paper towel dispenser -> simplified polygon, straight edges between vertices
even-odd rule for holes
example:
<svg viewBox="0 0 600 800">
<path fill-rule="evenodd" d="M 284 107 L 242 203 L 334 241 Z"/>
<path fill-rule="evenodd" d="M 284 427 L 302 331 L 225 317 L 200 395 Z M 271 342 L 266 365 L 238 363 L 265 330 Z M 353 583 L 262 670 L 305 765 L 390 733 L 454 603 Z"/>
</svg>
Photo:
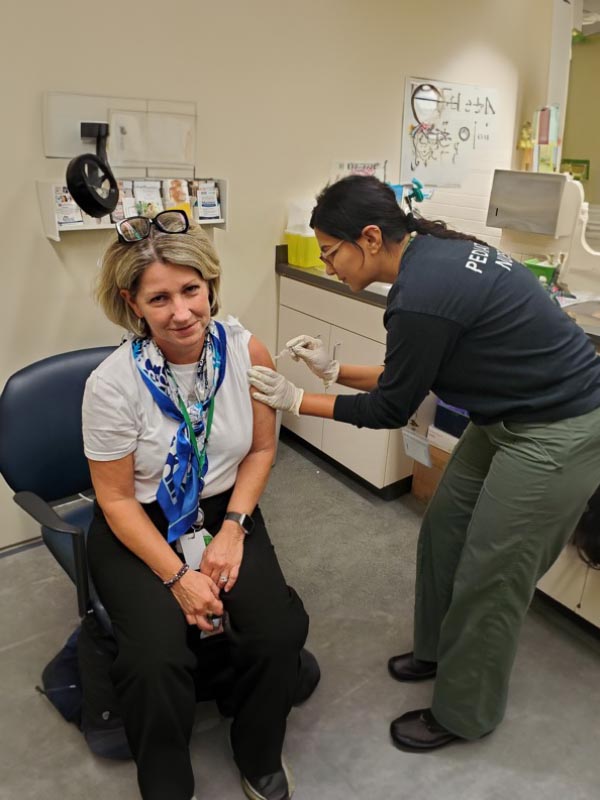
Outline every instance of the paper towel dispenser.
<svg viewBox="0 0 600 800">
<path fill-rule="evenodd" d="M 564 174 L 527 172 L 507 170 L 495 170 L 486 223 L 488 227 L 508 229 L 557 237 L 571 234 L 571 223 L 561 217 L 561 203 L 567 178 Z"/>
</svg>

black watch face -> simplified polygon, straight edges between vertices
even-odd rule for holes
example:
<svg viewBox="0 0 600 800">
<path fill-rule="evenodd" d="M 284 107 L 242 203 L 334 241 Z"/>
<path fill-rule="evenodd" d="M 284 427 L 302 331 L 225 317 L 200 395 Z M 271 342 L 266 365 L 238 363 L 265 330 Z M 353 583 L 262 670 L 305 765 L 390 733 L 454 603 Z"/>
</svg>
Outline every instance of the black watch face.
<svg viewBox="0 0 600 800">
<path fill-rule="evenodd" d="M 249 534 L 253 531 L 255 524 L 254 520 L 247 514 L 244 519 L 242 527 L 247 534 Z"/>
</svg>

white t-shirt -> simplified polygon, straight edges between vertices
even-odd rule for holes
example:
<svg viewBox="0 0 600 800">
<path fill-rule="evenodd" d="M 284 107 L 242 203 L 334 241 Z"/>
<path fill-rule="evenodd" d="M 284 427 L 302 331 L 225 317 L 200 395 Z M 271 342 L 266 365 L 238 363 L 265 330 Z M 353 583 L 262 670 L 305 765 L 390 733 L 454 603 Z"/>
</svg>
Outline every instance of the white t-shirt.
<svg viewBox="0 0 600 800">
<path fill-rule="evenodd" d="M 86 383 L 82 411 L 84 450 L 89 459 L 97 461 L 112 461 L 134 453 L 135 498 L 142 503 L 155 501 L 169 447 L 180 423 L 163 414 L 145 385 L 133 358 L 130 341 L 126 341 L 92 372 Z M 253 429 L 253 415 L 247 373 L 251 365 L 248 346 L 251 334 L 234 318 L 230 317 L 223 323 L 227 336 L 227 359 L 225 377 L 215 397 L 214 413 L 207 451 L 208 465 L 202 497 L 210 497 L 225 491 L 235 484 L 239 464 L 251 448 Z M 170 365 L 180 386 L 189 384 L 196 365 Z"/>
</svg>

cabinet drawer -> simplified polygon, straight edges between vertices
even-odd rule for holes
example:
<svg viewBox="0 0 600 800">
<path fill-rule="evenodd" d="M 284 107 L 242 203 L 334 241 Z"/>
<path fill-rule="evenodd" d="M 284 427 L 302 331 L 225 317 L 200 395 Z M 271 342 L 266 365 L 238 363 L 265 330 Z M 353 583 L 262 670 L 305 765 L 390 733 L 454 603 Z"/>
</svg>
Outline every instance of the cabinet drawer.
<svg viewBox="0 0 600 800">
<path fill-rule="evenodd" d="M 281 352 L 288 340 L 302 333 L 321 339 L 331 355 L 342 361 L 358 364 L 383 364 L 385 349 L 385 330 L 383 326 L 383 309 L 373 306 L 282 277 L 279 284 L 281 289 L 277 349 Z M 406 478 L 412 473 L 412 461 L 404 452 L 401 431 L 374 430 L 307 416 L 296 417 L 288 413 L 283 416 L 284 426 L 377 488 L 382 489 Z M 304 363 L 295 361 L 284 355 L 277 363 L 277 369 L 290 380 L 310 393 L 325 394 L 322 382 L 311 373 Z M 357 391 L 337 384 L 326 391 L 333 394 L 353 394 Z"/>
<path fill-rule="evenodd" d="M 326 419 L 323 428 L 323 451 L 378 488 L 385 486 L 385 471 L 389 438 L 390 434 L 388 430 L 376 430 L 355 427 L 351 425 Z M 361 364 L 374 364 L 383 363 L 384 345 L 332 325 L 330 335 L 330 350 L 340 361 Z M 357 394 L 356 390 L 336 384 L 335 394 Z"/>
<path fill-rule="evenodd" d="M 287 341 L 301 333 L 307 334 L 316 338 L 321 338 L 327 348 L 329 345 L 330 324 L 283 306 L 279 307 L 279 317 L 277 351 L 281 352 Z M 278 361 L 276 366 L 277 370 L 296 385 L 311 393 L 324 393 L 323 384 L 308 368 L 303 362 L 297 362 L 285 355 Z M 307 416 L 298 417 L 288 412 L 284 412 L 282 420 L 283 425 L 314 446 L 321 449 L 322 443 L 323 419 Z"/>
<path fill-rule="evenodd" d="M 280 303 L 284 306 L 322 320 L 380 343 L 385 343 L 386 334 L 383 322 L 384 309 L 353 299 L 342 296 L 289 278 L 280 277 Z M 304 333 L 300 329 L 297 333 Z"/>
</svg>

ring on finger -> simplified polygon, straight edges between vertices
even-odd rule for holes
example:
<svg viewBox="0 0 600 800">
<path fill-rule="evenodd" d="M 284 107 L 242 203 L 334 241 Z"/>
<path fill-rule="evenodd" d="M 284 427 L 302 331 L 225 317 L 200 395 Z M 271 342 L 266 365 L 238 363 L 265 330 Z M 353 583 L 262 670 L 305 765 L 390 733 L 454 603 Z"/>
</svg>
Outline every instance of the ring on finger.
<svg viewBox="0 0 600 800">
<path fill-rule="evenodd" d="M 221 576 L 220 574 L 219 581 L 221 583 L 227 583 L 228 579 L 228 576 L 223 574 Z"/>
</svg>

